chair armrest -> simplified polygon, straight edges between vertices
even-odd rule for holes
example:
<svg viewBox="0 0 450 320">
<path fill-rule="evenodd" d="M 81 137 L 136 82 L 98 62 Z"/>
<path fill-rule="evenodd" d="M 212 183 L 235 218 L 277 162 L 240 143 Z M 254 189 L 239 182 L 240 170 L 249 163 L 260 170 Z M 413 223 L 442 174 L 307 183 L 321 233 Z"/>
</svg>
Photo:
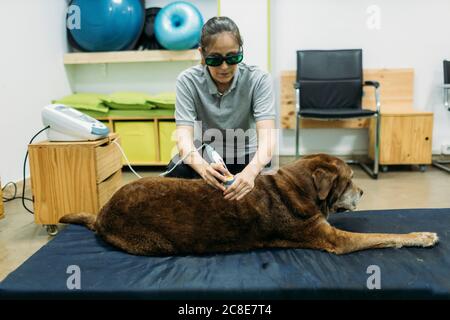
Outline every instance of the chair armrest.
<svg viewBox="0 0 450 320">
<path fill-rule="evenodd" d="M 295 82 L 293 86 L 295 91 L 295 106 L 296 116 L 298 116 L 300 109 L 300 83 L 296 82 Z"/>
<path fill-rule="evenodd" d="M 377 114 L 380 114 L 380 110 L 381 106 L 379 89 L 380 87 L 380 83 L 377 81 L 364 81 L 364 86 L 372 86 L 376 89 L 375 90 L 376 110 Z"/>
<path fill-rule="evenodd" d="M 365 80 L 364 85 L 370 86 L 374 86 L 377 90 L 380 86 L 380 83 L 377 81 L 366 81 Z"/>
<path fill-rule="evenodd" d="M 443 87 L 444 102 L 444 106 L 450 111 L 449 99 L 450 89 L 450 84 L 444 84 Z"/>
</svg>

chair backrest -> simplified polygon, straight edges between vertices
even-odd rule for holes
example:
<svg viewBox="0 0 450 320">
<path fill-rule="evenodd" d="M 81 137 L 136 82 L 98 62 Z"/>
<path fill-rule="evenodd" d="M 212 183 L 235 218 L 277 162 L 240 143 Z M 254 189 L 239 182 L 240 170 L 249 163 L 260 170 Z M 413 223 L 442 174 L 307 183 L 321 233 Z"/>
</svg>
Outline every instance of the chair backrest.
<svg viewBox="0 0 450 320">
<path fill-rule="evenodd" d="M 450 61 L 446 60 L 445 59 L 443 63 L 444 67 L 444 84 L 450 84 Z"/>
<path fill-rule="evenodd" d="M 300 93 L 301 109 L 328 109 L 347 108 L 362 109 L 362 86 L 363 82 L 362 53 L 362 49 L 350 49 L 348 50 L 301 50 L 297 51 L 297 71 L 296 80 L 301 88 Z"/>
</svg>

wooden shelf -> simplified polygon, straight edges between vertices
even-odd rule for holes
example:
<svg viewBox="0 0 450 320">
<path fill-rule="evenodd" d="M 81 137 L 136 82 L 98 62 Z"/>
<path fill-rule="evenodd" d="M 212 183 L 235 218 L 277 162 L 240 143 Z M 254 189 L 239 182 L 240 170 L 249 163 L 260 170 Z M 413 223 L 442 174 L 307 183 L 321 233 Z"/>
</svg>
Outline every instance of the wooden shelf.
<svg viewBox="0 0 450 320">
<path fill-rule="evenodd" d="M 201 61 L 200 53 L 195 49 L 191 50 L 182 50 L 178 51 L 162 50 L 129 51 L 105 52 L 86 52 L 66 53 L 64 56 L 64 65 L 85 64 L 121 63 L 146 62 L 161 62 L 184 61 Z"/>
</svg>

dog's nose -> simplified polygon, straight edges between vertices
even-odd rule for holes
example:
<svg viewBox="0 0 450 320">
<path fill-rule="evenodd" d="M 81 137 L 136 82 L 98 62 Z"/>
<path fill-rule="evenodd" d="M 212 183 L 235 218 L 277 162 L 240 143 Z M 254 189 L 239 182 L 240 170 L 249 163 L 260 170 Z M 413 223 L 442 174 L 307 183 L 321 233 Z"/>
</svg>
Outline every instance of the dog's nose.
<svg viewBox="0 0 450 320">
<path fill-rule="evenodd" d="M 363 190 L 360 189 L 359 192 L 360 192 L 360 196 L 364 195 L 363 194 Z"/>
</svg>

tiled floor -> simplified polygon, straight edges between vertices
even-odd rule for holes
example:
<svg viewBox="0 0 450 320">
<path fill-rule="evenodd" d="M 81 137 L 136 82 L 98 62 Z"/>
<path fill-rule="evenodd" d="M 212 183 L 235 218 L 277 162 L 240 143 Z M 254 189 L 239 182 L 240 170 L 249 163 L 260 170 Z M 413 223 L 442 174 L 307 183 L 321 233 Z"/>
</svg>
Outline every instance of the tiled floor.
<svg viewBox="0 0 450 320">
<path fill-rule="evenodd" d="M 365 192 L 359 206 L 359 210 L 372 210 L 406 208 L 450 208 L 450 175 L 442 171 L 429 167 L 426 172 L 420 172 L 416 167 L 393 167 L 386 173 L 381 173 L 378 180 L 373 180 L 369 177 L 357 166 L 353 166 L 355 173 L 354 180 Z M 29 257 L 52 238 L 47 233 L 43 227 L 34 224 L 33 216 L 23 209 L 20 199 L 5 203 L 5 218 L 0 221 L 0 281 L 21 264 Z M 137 170 L 142 176 L 155 176 L 161 172 L 154 169 Z M 124 174 L 124 183 L 134 180 L 135 176 L 127 170 Z M 290 162 L 291 158 L 282 158 L 281 163 Z"/>
</svg>

